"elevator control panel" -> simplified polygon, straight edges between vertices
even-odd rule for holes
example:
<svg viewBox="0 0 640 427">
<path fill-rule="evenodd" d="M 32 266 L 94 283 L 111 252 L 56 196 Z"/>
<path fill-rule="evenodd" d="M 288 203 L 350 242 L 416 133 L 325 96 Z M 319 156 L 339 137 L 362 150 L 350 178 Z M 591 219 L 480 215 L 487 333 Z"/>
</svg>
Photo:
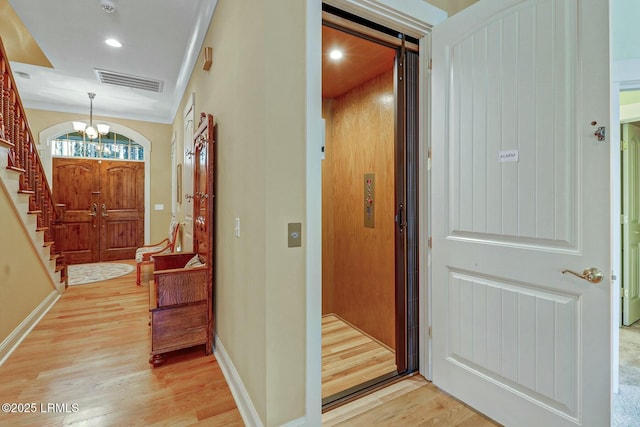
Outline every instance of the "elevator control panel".
<svg viewBox="0 0 640 427">
<path fill-rule="evenodd" d="M 369 173 L 364 175 L 364 226 L 368 228 L 375 228 L 375 174 Z"/>
</svg>

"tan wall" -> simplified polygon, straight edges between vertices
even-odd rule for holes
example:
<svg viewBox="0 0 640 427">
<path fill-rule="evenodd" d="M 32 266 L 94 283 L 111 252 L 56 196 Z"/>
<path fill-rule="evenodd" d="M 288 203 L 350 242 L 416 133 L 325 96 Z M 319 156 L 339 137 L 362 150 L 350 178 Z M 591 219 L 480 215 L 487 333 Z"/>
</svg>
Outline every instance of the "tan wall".
<svg viewBox="0 0 640 427">
<path fill-rule="evenodd" d="M 150 155 L 150 201 L 150 234 L 149 239 L 152 243 L 164 239 L 167 235 L 171 214 L 171 204 L 174 192 L 169 190 L 171 186 L 171 125 L 98 116 L 94 116 L 95 121 L 105 120 L 125 126 L 138 132 L 151 141 L 152 147 Z M 36 140 L 41 131 L 59 123 L 75 120 L 86 120 L 85 116 L 76 114 L 30 109 L 26 109 L 27 120 L 33 135 Z M 156 204 L 164 204 L 165 210 L 156 212 L 152 207 Z"/>
<path fill-rule="evenodd" d="M 37 306 L 52 292 L 57 292 L 43 265 L 37 261 L 38 255 L 32 245 L 29 237 L 20 220 L 13 210 L 11 201 L 0 184 L 0 210 L 2 242 L 0 246 L 0 343 L 4 341 Z"/>
<path fill-rule="evenodd" d="M 330 114 L 326 152 L 323 168 L 330 169 L 330 177 L 323 178 L 323 212 L 327 202 L 332 205 L 323 222 L 330 221 L 334 232 L 330 235 L 332 229 L 323 230 L 323 242 L 327 245 L 322 251 L 332 253 L 323 263 L 333 262 L 333 273 L 323 279 L 323 298 L 333 298 L 331 305 L 334 313 L 390 347 L 395 349 L 395 309 L 394 208 L 395 201 L 394 180 L 394 103 L 388 99 L 394 94 L 393 70 L 391 69 L 337 98 L 331 104 L 331 109 L 323 108 L 324 112 Z M 375 173 L 375 228 L 364 227 L 364 174 Z"/>
<path fill-rule="evenodd" d="M 429 3 L 443 10 L 447 11 L 449 16 L 451 16 L 457 13 L 478 1 L 479 0 L 424 0 Z"/>
<path fill-rule="evenodd" d="M 182 152 L 183 126 L 182 112 L 191 93 L 195 93 L 195 116 L 204 111 L 215 115 L 218 127 L 217 151 L 216 240 L 216 331 L 240 376 L 263 423 L 268 426 L 280 425 L 305 414 L 305 270 L 304 223 L 302 248 L 287 248 L 287 222 L 303 222 L 305 215 L 305 114 L 304 108 L 306 77 L 304 57 L 305 3 L 286 0 L 263 2 L 237 0 L 219 2 L 204 44 L 213 48 L 213 65 L 208 73 L 196 66 L 173 124 Z M 234 234 L 234 218 L 241 218 L 241 234 L 238 239 Z"/>
</svg>

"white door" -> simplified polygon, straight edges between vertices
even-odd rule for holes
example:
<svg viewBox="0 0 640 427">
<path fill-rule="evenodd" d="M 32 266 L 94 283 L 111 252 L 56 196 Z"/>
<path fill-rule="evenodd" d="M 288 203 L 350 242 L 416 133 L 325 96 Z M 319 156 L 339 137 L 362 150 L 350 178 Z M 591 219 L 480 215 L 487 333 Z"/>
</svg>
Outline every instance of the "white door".
<svg viewBox="0 0 640 427">
<path fill-rule="evenodd" d="M 433 382 L 441 388 L 507 426 L 608 426 L 610 421 L 610 209 L 609 140 L 597 141 L 596 128 L 609 126 L 609 0 L 482 0 L 433 29 L 432 112 L 432 223 L 433 227 L 432 284 Z M 605 276 L 599 284 L 562 272 L 567 268 L 581 274 L 588 267 L 597 267 Z"/>
<path fill-rule="evenodd" d="M 623 220 L 622 231 L 623 253 L 622 259 L 623 307 L 623 324 L 628 326 L 640 319 L 640 127 L 635 124 L 623 124 L 622 129 L 622 173 L 622 210 Z"/>
<path fill-rule="evenodd" d="M 184 110 L 184 134 L 183 132 L 184 162 L 182 184 L 183 202 L 182 207 L 184 214 L 184 223 L 182 247 L 184 252 L 193 252 L 193 221 L 194 207 L 193 203 L 194 187 L 194 179 L 195 165 L 193 135 L 195 127 L 194 98 L 193 93 Z"/>
</svg>

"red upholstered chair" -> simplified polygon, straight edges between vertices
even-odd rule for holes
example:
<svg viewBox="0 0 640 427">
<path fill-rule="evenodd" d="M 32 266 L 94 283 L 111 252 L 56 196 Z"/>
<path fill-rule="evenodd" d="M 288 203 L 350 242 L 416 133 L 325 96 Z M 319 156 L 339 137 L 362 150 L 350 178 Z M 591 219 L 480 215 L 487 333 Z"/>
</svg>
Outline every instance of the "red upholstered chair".
<svg viewBox="0 0 640 427">
<path fill-rule="evenodd" d="M 153 256 L 155 255 L 173 253 L 175 249 L 175 246 L 179 229 L 179 224 L 173 216 L 170 224 L 168 237 L 159 242 L 141 247 L 136 250 L 136 285 L 140 287 L 141 281 L 141 266 L 146 265 L 153 264 Z"/>
</svg>

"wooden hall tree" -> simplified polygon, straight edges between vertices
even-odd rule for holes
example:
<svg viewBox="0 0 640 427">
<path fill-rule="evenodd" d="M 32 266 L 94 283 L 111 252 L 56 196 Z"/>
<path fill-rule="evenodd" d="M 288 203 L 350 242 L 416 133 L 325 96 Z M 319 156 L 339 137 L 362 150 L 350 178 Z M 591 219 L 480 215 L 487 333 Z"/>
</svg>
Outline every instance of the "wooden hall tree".
<svg viewBox="0 0 640 427">
<path fill-rule="evenodd" d="M 200 123 L 194 135 L 194 150 L 195 156 L 193 190 L 194 245 L 195 253 L 177 253 L 154 256 L 154 279 L 149 285 L 151 321 L 151 357 L 149 361 L 154 367 L 165 362 L 165 353 L 183 348 L 204 344 L 206 355 L 212 354 L 213 338 L 214 223 L 215 163 L 215 129 L 213 116 L 202 113 Z"/>
</svg>

